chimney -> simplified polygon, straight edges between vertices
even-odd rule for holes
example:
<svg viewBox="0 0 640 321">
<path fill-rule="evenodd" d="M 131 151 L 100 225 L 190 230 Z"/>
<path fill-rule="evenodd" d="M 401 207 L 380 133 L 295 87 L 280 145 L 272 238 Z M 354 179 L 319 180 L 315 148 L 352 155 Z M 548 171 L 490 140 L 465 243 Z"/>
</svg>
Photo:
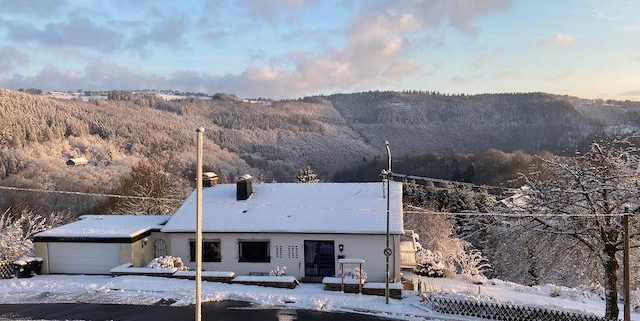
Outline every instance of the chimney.
<svg viewBox="0 0 640 321">
<path fill-rule="evenodd" d="M 237 199 L 238 201 L 243 200 L 248 200 L 252 193 L 253 193 L 252 188 L 252 176 L 248 174 L 245 174 L 237 179 L 236 186 L 237 184 Z"/>
<path fill-rule="evenodd" d="M 206 172 L 202 174 L 203 187 L 212 187 L 216 185 L 217 185 L 218 180 L 218 176 L 216 173 L 212 172 Z"/>
</svg>

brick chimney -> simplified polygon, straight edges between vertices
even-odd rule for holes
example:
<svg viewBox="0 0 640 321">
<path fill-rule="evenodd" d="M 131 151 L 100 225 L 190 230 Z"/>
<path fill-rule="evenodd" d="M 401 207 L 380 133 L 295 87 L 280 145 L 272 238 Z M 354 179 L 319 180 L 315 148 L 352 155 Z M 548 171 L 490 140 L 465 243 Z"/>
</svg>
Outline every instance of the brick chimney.
<svg viewBox="0 0 640 321">
<path fill-rule="evenodd" d="M 252 187 L 252 181 L 253 179 L 251 175 L 247 174 L 245 174 L 237 179 L 236 183 L 237 187 L 237 199 L 238 201 L 242 200 L 246 200 L 250 197 L 253 192 Z"/>
<path fill-rule="evenodd" d="M 218 176 L 216 173 L 212 172 L 206 172 L 202 174 L 203 187 L 212 187 L 216 185 L 217 185 L 218 180 Z"/>
</svg>

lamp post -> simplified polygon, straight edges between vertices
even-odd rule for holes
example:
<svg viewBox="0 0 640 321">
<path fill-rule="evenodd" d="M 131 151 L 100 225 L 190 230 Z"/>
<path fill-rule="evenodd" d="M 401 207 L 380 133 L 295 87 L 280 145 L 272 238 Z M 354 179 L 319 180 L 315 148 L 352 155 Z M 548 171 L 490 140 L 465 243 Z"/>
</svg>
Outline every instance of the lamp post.
<svg viewBox="0 0 640 321">
<path fill-rule="evenodd" d="M 195 321 L 201 321 L 201 282 L 202 248 L 202 186 L 203 188 L 202 179 L 202 160 L 203 138 L 204 128 L 200 127 L 196 129 L 197 137 L 197 149 L 196 154 L 197 158 L 196 181 L 196 191 L 197 195 L 196 214 L 196 272 L 195 281 L 196 279 L 195 308 Z"/>
<path fill-rule="evenodd" d="M 388 161 L 388 168 L 386 172 L 387 188 L 387 193 L 386 198 L 387 202 L 386 213 L 386 245 L 385 252 L 390 248 L 390 187 L 390 183 L 392 174 L 392 170 L 391 165 L 392 164 L 390 147 L 388 141 L 385 141 L 385 146 L 387 151 Z M 389 281 L 390 277 L 389 258 L 389 254 L 385 253 L 386 259 L 386 268 L 385 291 L 385 303 L 389 305 Z"/>
</svg>

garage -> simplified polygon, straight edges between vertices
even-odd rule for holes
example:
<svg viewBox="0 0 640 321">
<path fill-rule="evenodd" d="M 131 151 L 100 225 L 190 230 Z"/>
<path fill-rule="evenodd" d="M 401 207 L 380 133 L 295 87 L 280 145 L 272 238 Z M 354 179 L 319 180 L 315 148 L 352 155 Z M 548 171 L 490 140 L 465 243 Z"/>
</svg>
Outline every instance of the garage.
<svg viewBox="0 0 640 321">
<path fill-rule="evenodd" d="M 110 269 L 120 264 L 120 243 L 77 243 L 55 242 L 48 242 L 49 269 L 49 273 L 84 274 L 108 274 Z"/>
<path fill-rule="evenodd" d="M 162 227 L 170 217 L 162 215 L 147 215 L 143 216 L 133 215 L 84 215 L 74 222 L 39 233 L 34 236 L 34 247 L 36 255 L 43 258 L 42 273 L 47 274 L 108 274 L 112 268 L 125 263 L 130 263 L 135 266 L 143 266 L 154 257 L 154 239 Z"/>
</svg>

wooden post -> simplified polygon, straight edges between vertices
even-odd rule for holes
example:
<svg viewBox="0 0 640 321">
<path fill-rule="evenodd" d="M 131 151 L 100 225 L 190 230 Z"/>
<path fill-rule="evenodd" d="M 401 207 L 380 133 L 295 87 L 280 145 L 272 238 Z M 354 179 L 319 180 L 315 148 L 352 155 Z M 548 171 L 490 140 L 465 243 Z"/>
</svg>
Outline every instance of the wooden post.
<svg viewBox="0 0 640 321">
<path fill-rule="evenodd" d="M 341 291 L 344 292 L 344 263 L 341 262 L 340 264 L 341 276 Z"/>
<path fill-rule="evenodd" d="M 624 277 L 624 321 L 631 321 L 631 306 L 630 308 L 631 296 L 630 283 L 631 279 L 630 274 L 630 242 L 629 219 L 630 214 L 629 212 L 629 208 L 625 206 L 625 212 L 623 217 L 624 235 L 624 255 L 623 259 Z"/>
<path fill-rule="evenodd" d="M 196 274 L 195 278 L 196 282 L 195 317 L 195 321 L 201 321 L 201 280 L 202 258 L 202 185 L 202 160 L 203 138 L 204 128 L 196 128 L 197 136 L 197 163 L 196 176 L 197 174 L 196 183 L 197 202 L 196 211 L 196 244 L 195 248 L 196 254 Z"/>
<path fill-rule="evenodd" d="M 359 292 L 362 293 L 362 282 L 363 284 L 362 275 L 362 265 L 360 262 L 359 267 Z"/>
</svg>

